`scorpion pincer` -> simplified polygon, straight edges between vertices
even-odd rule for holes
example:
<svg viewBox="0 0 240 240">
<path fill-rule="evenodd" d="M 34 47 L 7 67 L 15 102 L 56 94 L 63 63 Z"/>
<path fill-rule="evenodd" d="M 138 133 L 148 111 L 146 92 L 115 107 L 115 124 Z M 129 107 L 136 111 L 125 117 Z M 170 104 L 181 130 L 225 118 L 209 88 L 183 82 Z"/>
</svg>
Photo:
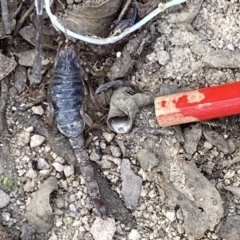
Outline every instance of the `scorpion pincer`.
<svg viewBox="0 0 240 240">
<path fill-rule="evenodd" d="M 101 197 L 98 184 L 94 176 L 94 172 L 90 162 L 88 153 L 84 146 L 84 142 L 83 133 L 85 125 L 82 115 L 81 110 L 84 100 L 84 87 L 81 73 L 82 69 L 80 66 L 76 47 L 72 42 L 59 48 L 54 67 L 50 90 L 50 95 L 52 102 L 56 122 L 58 130 L 69 139 L 69 141 L 73 149 L 80 168 L 81 173 L 85 181 L 91 200 L 102 217 L 109 215 L 109 210 L 105 200 Z"/>
</svg>

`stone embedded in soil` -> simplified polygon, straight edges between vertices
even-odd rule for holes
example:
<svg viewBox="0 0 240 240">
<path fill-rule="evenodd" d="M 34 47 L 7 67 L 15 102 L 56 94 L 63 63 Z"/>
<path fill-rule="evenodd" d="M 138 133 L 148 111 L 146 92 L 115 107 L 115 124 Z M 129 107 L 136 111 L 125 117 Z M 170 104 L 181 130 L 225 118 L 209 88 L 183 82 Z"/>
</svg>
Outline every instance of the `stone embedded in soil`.
<svg viewBox="0 0 240 240">
<path fill-rule="evenodd" d="M 176 220 L 176 214 L 174 210 L 170 211 L 170 210 L 166 212 L 165 215 L 169 220 L 170 221 L 172 222 Z"/>
<path fill-rule="evenodd" d="M 0 81 L 14 70 L 17 65 L 16 61 L 15 61 L 14 57 L 7 57 L 0 52 L 0 63 L 1 61 L 0 68 Z"/>
<path fill-rule="evenodd" d="M 43 110 L 42 106 L 34 106 L 33 105 L 32 110 L 34 114 L 43 115 L 44 113 L 44 108 Z"/>
<path fill-rule="evenodd" d="M 111 152 L 114 157 L 120 157 L 121 155 L 121 153 L 120 148 L 119 148 L 115 146 L 110 146 L 110 148 Z"/>
<path fill-rule="evenodd" d="M 142 178 L 136 175 L 135 174 L 131 169 L 129 160 L 124 158 L 122 161 L 121 168 L 122 188 L 121 192 L 124 198 L 124 201 L 127 208 L 129 208 L 133 209 L 137 207 L 138 201 L 140 196 L 142 185 Z"/>
<path fill-rule="evenodd" d="M 183 134 L 185 142 L 184 143 L 184 148 L 187 153 L 191 155 L 196 152 L 199 141 L 201 139 L 202 133 L 202 128 L 200 124 L 192 124 L 191 126 L 184 129 Z"/>
<path fill-rule="evenodd" d="M 138 153 L 137 157 L 139 162 L 140 162 L 141 168 L 145 171 L 151 171 L 154 167 L 158 166 L 159 162 L 159 160 L 153 152 L 149 149 L 141 149 Z"/>
<path fill-rule="evenodd" d="M 50 167 L 48 163 L 45 159 L 41 158 L 39 158 L 38 161 L 38 166 L 37 164 L 38 169 L 43 170 L 48 170 Z"/>
<path fill-rule="evenodd" d="M 38 134 L 34 135 L 32 137 L 31 136 L 30 145 L 31 148 L 41 146 L 45 140 L 45 137 L 40 135 L 36 135 Z"/>
<path fill-rule="evenodd" d="M 29 50 L 17 53 L 16 55 L 17 55 L 19 59 L 18 61 L 20 65 L 25 66 L 32 67 L 34 62 L 35 56 L 36 52 L 35 54 L 35 49 L 31 49 L 33 50 Z M 44 66 L 48 64 L 49 62 L 49 60 L 44 57 L 42 57 L 42 65 Z"/>
<path fill-rule="evenodd" d="M 240 198 L 240 187 L 232 186 L 225 186 L 224 189 L 231 192 L 231 193 L 239 198 Z"/>
<path fill-rule="evenodd" d="M 64 173 L 67 178 L 73 175 L 74 175 L 74 166 L 66 166 L 64 169 Z"/>
<path fill-rule="evenodd" d="M 166 51 L 161 50 L 160 52 L 160 49 L 157 53 L 157 57 L 158 63 L 161 65 L 165 65 L 163 66 L 167 65 L 167 64 L 169 61 L 170 57 L 168 52 Z"/>
<path fill-rule="evenodd" d="M 30 141 L 30 132 L 28 131 L 22 131 L 19 135 L 18 133 L 17 139 L 17 143 L 19 146 L 23 146 L 27 145 Z"/>
<path fill-rule="evenodd" d="M 220 239 L 239 240 L 240 232 L 240 216 L 238 215 L 234 215 L 236 216 L 228 216 L 226 220 L 225 221 L 223 220 L 218 229 L 219 229 L 218 233 L 219 239 Z"/>
<path fill-rule="evenodd" d="M 14 77 L 15 83 L 14 85 L 18 92 L 18 93 L 22 93 L 25 89 L 27 78 L 26 68 L 23 66 L 17 66 L 15 70 L 15 75 Z"/>
<path fill-rule="evenodd" d="M 114 133 L 103 132 L 103 134 L 104 138 L 108 141 L 106 142 L 110 142 L 114 139 L 115 135 Z"/>
<path fill-rule="evenodd" d="M 107 218 L 105 219 L 97 217 L 93 223 L 90 229 L 90 232 L 93 236 L 94 240 L 112 240 L 116 230 L 115 221 L 113 218 Z"/>
<path fill-rule="evenodd" d="M 90 156 L 90 160 L 95 161 L 101 160 L 99 159 L 101 158 L 100 155 L 95 151 L 94 151 L 90 154 L 89 158 Z"/>
<path fill-rule="evenodd" d="M 0 188 L 0 208 L 4 208 L 5 207 L 10 203 L 10 199 L 9 195 L 2 190 Z"/>
<path fill-rule="evenodd" d="M 224 154 L 228 154 L 230 150 L 227 142 L 224 138 L 221 133 L 218 132 L 213 130 L 208 127 L 205 126 L 203 129 L 203 134 L 207 141 L 214 146 L 215 146 L 219 149 L 218 150 L 223 152 Z"/>
<path fill-rule="evenodd" d="M 54 217 L 51 206 L 49 202 L 50 194 L 55 190 L 57 190 L 57 181 L 54 177 L 50 177 L 41 184 L 38 191 L 35 192 L 31 201 L 26 207 L 26 217 L 28 221 L 31 225 L 35 226 L 38 232 L 43 233 L 47 232 L 52 226 L 54 222 Z"/>
<path fill-rule="evenodd" d="M 139 234 L 138 230 L 134 229 L 132 229 L 130 233 L 128 235 L 128 239 L 131 240 L 140 240 L 141 239 L 141 235 Z"/>
<path fill-rule="evenodd" d="M 61 164 L 57 162 L 55 162 L 52 164 L 56 171 L 58 172 L 62 172 L 64 170 L 64 166 Z"/>
</svg>

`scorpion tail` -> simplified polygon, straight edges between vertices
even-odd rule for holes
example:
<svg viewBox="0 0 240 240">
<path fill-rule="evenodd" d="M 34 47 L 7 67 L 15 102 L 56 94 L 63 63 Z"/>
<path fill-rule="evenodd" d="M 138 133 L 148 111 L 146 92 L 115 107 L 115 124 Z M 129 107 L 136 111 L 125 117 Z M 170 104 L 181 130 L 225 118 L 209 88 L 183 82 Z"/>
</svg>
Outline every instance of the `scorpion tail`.
<svg viewBox="0 0 240 240">
<path fill-rule="evenodd" d="M 89 156 L 85 148 L 84 147 L 84 143 L 83 138 L 80 134 L 78 137 L 69 139 L 70 143 L 74 150 L 74 152 L 80 167 L 80 170 L 85 181 L 91 199 L 97 210 L 102 217 L 106 217 L 110 215 L 109 209 L 107 204 L 105 200 L 101 196 L 98 183 L 97 182 L 94 176 L 94 172 L 93 168 L 90 163 Z"/>
</svg>

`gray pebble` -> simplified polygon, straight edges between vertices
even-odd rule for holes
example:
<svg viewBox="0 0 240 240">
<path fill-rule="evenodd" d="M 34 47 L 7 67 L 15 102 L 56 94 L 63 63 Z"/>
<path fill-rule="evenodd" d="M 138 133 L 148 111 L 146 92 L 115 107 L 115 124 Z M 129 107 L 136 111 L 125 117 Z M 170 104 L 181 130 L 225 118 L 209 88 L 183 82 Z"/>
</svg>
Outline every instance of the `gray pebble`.
<svg viewBox="0 0 240 240">
<path fill-rule="evenodd" d="M 56 199 L 56 206 L 59 208 L 63 208 L 65 206 L 65 202 L 63 198 L 60 197 Z"/>
<path fill-rule="evenodd" d="M 138 153 L 137 157 L 139 162 L 140 162 L 141 168 L 145 171 L 151 171 L 154 167 L 158 166 L 159 162 L 159 160 L 156 156 L 151 150 L 147 149 L 141 149 Z"/>
<path fill-rule="evenodd" d="M 31 137 L 30 144 L 30 146 L 31 148 L 40 146 L 45 141 L 45 137 L 40 135 L 36 135 L 38 134 L 34 135 Z"/>
<path fill-rule="evenodd" d="M 72 175 L 74 175 L 74 167 L 72 166 L 66 166 L 64 169 L 64 173 L 67 178 L 71 176 Z"/>
<path fill-rule="evenodd" d="M 20 133 L 17 138 L 18 138 L 17 143 L 19 146 L 23 146 L 27 145 L 30 141 L 30 132 L 28 131 L 24 131 Z"/>
<path fill-rule="evenodd" d="M 61 164 L 57 162 L 55 162 L 52 164 L 56 171 L 58 172 L 62 172 L 64 170 L 64 166 Z"/>
<path fill-rule="evenodd" d="M 105 139 L 109 142 L 110 142 L 114 139 L 115 135 L 116 134 L 112 133 L 103 132 L 103 135 Z"/>
<path fill-rule="evenodd" d="M 167 63 L 169 62 L 170 57 L 168 52 L 166 51 L 158 51 L 157 54 L 157 59 L 159 64 L 164 66 L 168 64 Z"/>
<path fill-rule="evenodd" d="M 45 159 L 41 158 L 38 160 L 38 169 L 44 170 L 48 170 L 50 166 L 49 165 L 47 161 Z"/>
<path fill-rule="evenodd" d="M 121 152 L 119 147 L 114 146 L 110 146 L 110 148 L 111 152 L 114 157 L 120 157 L 121 156 Z"/>
<path fill-rule="evenodd" d="M 90 160 L 95 161 L 101 160 L 100 159 L 100 155 L 95 152 L 97 151 L 93 151 L 90 155 Z"/>
<path fill-rule="evenodd" d="M 141 238 L 140 234 L 139 233 L 136 229 L 132 229 L 128 236 L 128 239 L 131 240 L 140 240 Z"/>
<path fill-rule="evenodd" d="M 9 204 L 10 200 L 10 199 L 9 195 L 2 190 L 0 188 L 0 208 L 4 208 L 5 207 Z"/>
<path fill-rule="evenodd" d="M 39 115 L 43 115 L 44 113 L 44 108 L 43 110 L 42 106 L 33 106 L 32 109 L 33 113 Z"/>
</svg>

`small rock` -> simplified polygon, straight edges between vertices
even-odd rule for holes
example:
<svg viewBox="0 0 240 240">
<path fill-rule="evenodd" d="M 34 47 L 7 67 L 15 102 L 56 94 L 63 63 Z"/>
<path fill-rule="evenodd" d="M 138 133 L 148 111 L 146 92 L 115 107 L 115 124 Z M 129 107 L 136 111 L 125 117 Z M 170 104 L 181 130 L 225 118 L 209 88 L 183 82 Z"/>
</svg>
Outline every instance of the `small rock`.
<svg viewBox="0 0 240 240">
<path fill-rule="evenodd" d="M 19 57 L 19 65 L 25 66 L 32 67 L 34 62 L 35 56 L 36 52 L 35 54 L 35 49 L 31 50 L 29 50 L 17 53 L 16 55 Z M 49 62 L 48 58 L 42 57 L 42 65 L 44 66 L 48 64 Z"/>
<path fill-rule="evenodd" d="M 95 151 L 93 151 L 90 155 L 90 160 L 95 161 L 101 160 L 100 159 L 100 155 Z"/>
<path fill-rule="evenodd" d="M 32 137 L 31 136 L 30 145 L 31 148 L 40 146 L 41 145 L 42 145 L 45 140 L 45 137 L 40 135 L 36 135 L 38 134 L 34 135 Z"/>
<path fill-rule="evenodd" d="M 157 59 L 159 64 L 164 66 L 167 65 L 168 61 L 169 62 L 170 57 L 168 52 L 166 51 L 160 50 L 162 51 L 158 51 L 157 54 Z"/>
<path fill-rule="evenodd" d="M 66 166 L 64 169 L 64 173 L 67 178 L 71 176 L 72 175 L 74 175 L 74 166 Z"/>
<path fill-rule="evenodd" d="M 120 157 L 121 156 L 121 152 L 119 148 L 115 146 L 110 146 L 110 148 L 111 152 L 114 157 Z"/>
<path fill-rule="evenodd" d="M 149 149 L 141 149 L 138 153 L 137 157 L 139 162 L 140 162 L 141 168 L 145 171 L 151 171 L 154 167 L 158 166 L 159 162 L 159 160 L 153 152 Z"/>
<path fill-rule="evenodd" d="M 114 235 L 116 230 L 115 221 L 115 220 L 111 218 L 107 218 L 105 219 L 97 217 L 94 222 L 92 226 L 91 227 L 90 232 L 95 240 L 112 240 L 112 239 Z"/>
<path fill-rule="evenodd" d="M 32 179 L 37 178 L 37 172 L 32 169 L 29 169 L 26 174 L 26 177 Z"/>
<path fill-rule="evenodd" d="M 173 211 L 167 211 L 165 214 L 166 217 L 172 222 L 176 220 L 176 215 L 175 211 L 171 210 Z"/>
<path fill-rule="evenodd" d="M 27 145 L 30 141 L 30 132 L 26 131 L 24 131 L 20 133 L 17 138 L 17 143 L 19 146 L 23 146 Z"/>
<path fill-rule="evenodd" d="M 224 154 L 228 154 L 229 152 L 229 147 L 227 142 L 224 138 L 221 133 L 214 131 L 213 130 L 206 126 L 203 128 L 203 132 L 204 136 L 209 143 L 217 147 L 220 152 L 221 150 Z"/>
<path fill-rule="evenodd" d="M 204 148 L 208 150 L 209 150 L 214 146 L 212 144 L 207 141 L 205 141 L 203 145 Z"/>
<path fill-rule="evenodd" d="M 132 229 L 128 236 L 128 239 L 131 240 L 140 240 L 141 236 L 137 230 L 136 229 Z"/>
<path fill-rule="evenodd" d="M 240 216 L 238 215 L 234 215 L 236 216 L 228 216 L 226 220 L 225 221 L 223 220 L 220 225 L 218 235 L 220 240 L 221 239 L 238 240 L 239 240 L 240 232 Z"/>
<path fill-rule="evenodd" d="M 63 198 L 59 197 L 56 199 L 56 205 L 58 208 L 62 208 L 65 207 L 65 202 Z"/>
<path fill-rule="evenodd" d="M 189 127 L 185 128 L 183 133 L 185 142 L 184 144 L 184 148 L 187 153 L 191 155 L 196 152 L 199 141 L 202 135 L 202 126 L 199 124 L 194 124 Z"/>
<path fill-rule="evenodd" d="M 122 161 L 121 168 L 122 188 L 121 192 L 124 198 L 124 200 L 126 207 L 133 209 L 137 207 L 138 201 L 138 200 L 140 196 L 142 185 L 142 178 L 136 175 L 135 174 L 131 169 L 130 165 L 130 161 L 127 159 L 123 159 Z"/>
<path fill-rule="evenodd" d="M 235 171 L 230 169 L 231 170 L 228 170 L 224 176 L 224 179 L 229 179 L 233 177 L 234 177 L 235 173 Z"/>
<path fill-rule="evenodd" d="M 52 164 L 56 171 L 58 172 L 62 172 L 64 170 L 64 166 L 61 164 L 57 162 L 55 162 Z"/>
<path fill-rule="evenodd" d="M 44 113 L 44 108 L 43 110 L 42 106 L 33 106 L 32 109 L 33 113 L 39 115 L 43 115 Z"/>
<path fill-rule="evenodd" d="M 76 212 L 76 208 L 75 204 L 71 203 L 73 204 L 69 204 L 69 210 L 72 212 Z"/>
<path fill-rule="evenodd" d="M 114 139 L 115 135 L 116 134 L 112 133 L 103 132 L 103 135 L 106 140 L 106 141 L 110 142 Z"/>
<path fill-rule="evenodd" d="M 24 91 L 26 84 L 27 79 L 26 68 L 24 66 L 20 66 L 20 65 L 16 67 L 15 72 L 14 81 L 15 79 L 15 85 L 14 85 L 18 92 L 18 93 L 22 93 Z"/>
<path fill-rule="evenodd" d="M 33 181 L 26 181 L 28 182 L 24 185 L 23 189 L 24 187 L 24 191 L 29 192 L 30 192 L 34 191 L 37 186 L 37 181 L 35 180 L 31 180 Z"/>
<path fill-rule="evenodd" d="M 43 158 L 39 158 L 38 163 L 38 169 L 43 170 L 48 170 L 50 166 L 49 166 L 48 162 L 44 159 Z"/>
<path fill-rule="evenodd" d="M 0 68 L 0 81 L 5 77 L 11 73 L 15 68 L 17 65 L 16 61 L 15 61 L 14 57 L 7 57 L 3 54 L 0 51 L 0 63 L 1 61 Z"/>
<path fill-rule="evenodd" d="M 0 208 L 4 208 L 5 207 L 10 203 L 10 199 L 9 195 L 2 190 L 0 188 Z"/>
</svg>

